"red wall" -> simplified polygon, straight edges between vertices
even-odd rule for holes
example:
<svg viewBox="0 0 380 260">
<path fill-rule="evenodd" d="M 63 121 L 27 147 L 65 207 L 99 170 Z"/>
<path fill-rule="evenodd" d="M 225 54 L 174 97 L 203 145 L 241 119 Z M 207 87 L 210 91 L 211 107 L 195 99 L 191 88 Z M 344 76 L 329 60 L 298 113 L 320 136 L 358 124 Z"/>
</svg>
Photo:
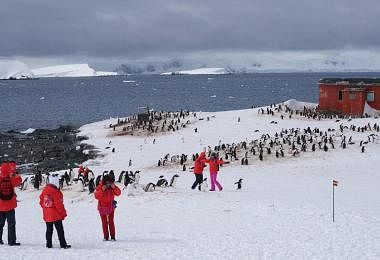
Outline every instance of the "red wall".
<svg viewBox="0 0 380 260">
<path fill-rule="evenodd" d="M 338 112 L 342 111 L 342 101 L 339 101 L 338 98 L 339 94 L 339 90 L 343 89 L 341 86 L 333 84 L 332 85 L 324 84 L 320 84 L 319 87 L 320 91 L 319 100 L 319 109 L 323 111 L 327 111 Z"/>
<path fill-rule="evenodd" d="M 367 103 L 374 109 L 380 110 L 380 85 L 368 85 L 361 88 L 356 88 L 352 87 L 352 89 L 347 85 L 336 85 L 335 83 L 329 84 L 323 84 L 319 84 L 319 89 L 320 93 L 319 98 L 319 109 L 323 111 L 328 111 L 356 115 L 362 115 L 367 97 L 367 92 L 372 91 L 375 93 L 375 101 Z M 349 92 L 357 94 L 354 100 L 349 99 Z M 343 96 L 342 100 L 339 100 L 339 91 L 342 91 Z"/>
<path fill-rule="evenodd" d="M 364 110 L 364 106 L 366 98 L 366 91 L 364 88 L 363 90 L 357 91 L 344 90 L 343 92 L 342 113 L 346 114 L 355 115 L 362 115 Z M 355 99 L 351 100 L 349 97 L 350 93 L 351 93 L 355 95 Z"/>
</svg>

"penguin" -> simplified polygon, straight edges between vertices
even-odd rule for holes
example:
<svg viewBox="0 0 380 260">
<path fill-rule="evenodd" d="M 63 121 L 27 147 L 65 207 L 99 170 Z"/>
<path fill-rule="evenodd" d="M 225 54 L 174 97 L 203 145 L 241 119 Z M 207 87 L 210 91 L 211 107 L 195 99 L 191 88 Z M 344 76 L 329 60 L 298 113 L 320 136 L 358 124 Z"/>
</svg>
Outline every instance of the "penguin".
<svg viewBox="0 0 380 260">
<path fill-rule="evenodd" d="M 175 187 L 177 180 L 179 177 L 179 176 L 180 175 L 176 174 L 174 175 L 173 175 L 170 181 L 170 185 L 169 186 L 171 187 Z"/>
<path fill-rule="evenodd" d="M 233 184 L 237 185 L 237 190 L 241 190 L 242 188 L 242 183 L 243 179 L 239 179 L 238 181 Z"/>
<path fill-rule="evenodd" d="M 120 183 L 121 183 L 124 175 L 125 171 L 121 171 L 121 173 L 119 175 L 117 182 Z"/>
<path fill-rule="evenodd" d="M 96 187 L 95 186 L 94 178 L 93 178 L 89 180 L 88 186 L 89 194 L 90 194 L 94 193 Z"/>
<path fill-rule="evenodd" d="M 124 188 L 122 189 L 126 189 L 127 187 L 132 181 L 129 174 L 127 173 L 125 173 L 124 181 L 123 185 L 124 183 Z"/>
<path fill-rule="evenodd" d="M 164 176 L 161 175 L 155 186 L 160 187 L 166 187 L 168 186 L 168 182 L 165 178 L 164 180 Z"/>
<path fill-rule="evenodd" d="M 142 189 L 146 192 L 152 192 L 156 189 L 155 188 L 156 185 L 152 183 L 149 183 Z"/>
</svg>

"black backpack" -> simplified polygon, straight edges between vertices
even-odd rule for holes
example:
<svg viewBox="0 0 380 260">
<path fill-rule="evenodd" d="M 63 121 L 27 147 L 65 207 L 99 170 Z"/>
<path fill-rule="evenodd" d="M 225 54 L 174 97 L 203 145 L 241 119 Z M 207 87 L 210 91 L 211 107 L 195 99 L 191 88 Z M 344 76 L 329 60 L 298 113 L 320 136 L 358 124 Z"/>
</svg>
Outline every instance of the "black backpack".
<svg viewBox="0 0 380 260">
<path fill-rule="evenodd" d="M 12 199 L 14 195 L 14 190 L 12 184 L 11 179 L 8 175 L 7 177 L 4 177 L 0 178 L 0 199 L 3 200 L 7 201 Z"/>
</svg>

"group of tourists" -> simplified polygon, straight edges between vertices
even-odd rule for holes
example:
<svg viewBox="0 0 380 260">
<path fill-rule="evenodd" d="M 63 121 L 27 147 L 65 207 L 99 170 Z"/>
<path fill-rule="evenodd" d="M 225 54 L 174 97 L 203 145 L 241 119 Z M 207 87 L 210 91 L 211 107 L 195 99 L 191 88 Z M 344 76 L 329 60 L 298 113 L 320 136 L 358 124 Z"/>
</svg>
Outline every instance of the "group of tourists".
<svg viewBox="0 0 380 260">
<path fill-rule="evenodd" d="M 53 174 L 49 176 L 47 184 L 43 189 L 39 197 L 39 203 L 42 209 L 43 215 L 43 219 L 46 223 L 46 248 L 52 248 L 52 243 L 53 227 L 56 229 L 61 248 L 67 249 L 72 247 L 66 242 L 63 225 L 63 221 L 67 215 L 63 200 L 63 194 L 59 188 L 60 179 L 58 174 Z M 0 168 L 0 244 L 4 244 L 2 238 L 5 221 L 7 221 L 8 227 L 8 246 L 21 246 L 16 237 L 16 225 L 15 210 L 17 206 L 17 202 L 15 188 L 22 184 L 22 179 L 17 172 L 15 161 L 1 163 Z M 102 224 L 104 242 L 110 240 L 116 241 L 115 235 L 114 214 L 116 206 L 115 196 L 119 196 L 122 192 L 114 183 L 114 179 L 108 175 L 104 175 L 96 188 L 95 197 L 98 201 L 98 210 Z"/>
<path fill-rule="evenodd" d="M 53 228 L 55 227 L 61 248 L 67 249 L 72 247 L 66 241 L 64 231 L 63 220 L 68 216 L 63 201 L 63 194 L 60 188 L 60 176 L 57 174 L 50 174 L 47 183 L 43 189 L 39 197 L 39 204 L 42 208 L 43 218 L 46 224 L 46 248 L 52 248 L 52 242 Z M 4 244 L 2 238 L 4 226 L 6 221 L 8 225 L 8 245 L 13 246 L 21 246 L 16 237 L 16 225 L 15 210 L 17 206 L 17 196 L 14 189 L 22 184 L 22 177 L 17 173 L 15 161 L 7 161 L 0 164 L 0 244 Z M 101 219 L 104 241 L 116 241 L 115 232 L 114 215 L 116 207 L 115 196 L 121 195 L 121 190 L 115 185 L 114 180 L 111 175 L 105 174 L 97 185 L 94 194 L 98 204 L 97 208 Z M 211 186 L 210 191 L 215 191 L 216 186 L 221 192 L 223 187 L 217 180 L 217 175 L 219 170 L 219 166 L 224 164 L 223 160 L 218 158 L 217 153 L 211 153 L 210 158 L 206 159 L 206 155 L 203 151 L 194 162 L 194 172 L 196 179 L 192 186 L 192 190 L 198 187 L 201 191 L 201 186 L 204 181 L 203 176 L 203 171 L 207 163 L 209 166 Z M 86 168 L 80 167 L 77 174 L 88 175 Z"/>
</svg>

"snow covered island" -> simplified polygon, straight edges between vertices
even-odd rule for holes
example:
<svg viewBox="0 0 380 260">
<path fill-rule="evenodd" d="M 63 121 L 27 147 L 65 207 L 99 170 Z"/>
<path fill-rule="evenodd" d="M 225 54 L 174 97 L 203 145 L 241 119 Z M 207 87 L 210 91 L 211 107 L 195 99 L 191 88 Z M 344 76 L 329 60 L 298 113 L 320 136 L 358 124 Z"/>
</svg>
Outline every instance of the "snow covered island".
<svg viewBox="0 0 380 260">
<path fill-rule="evenodd" d="M 70 259 L 257 259 L 380 259 L 380 203 L 379 199 L 380 165 L 379 118 L 326 118 L 308 117 L 315 105 L 292 100 L 275 106 L 223 112 L 197 112 L 196 119 L 187 124 L 187 118 L 168 119 L 164 125 L 188 124 L 184 127 L 170 127 L 170 131 L 161 132 L 159 128 L 148 135 L 115 135 L 113 125 L 119 125 L 122 119 L 110 119 L 82 126 L 80 134 L 90 137 L 86 142 L 97 147 L 103 156 L 84 163 L 97 175 L 113 169 L 119 187 L 124 189 L 125 172 L 134 174 L 133 179 L 117 198 L 116 221 L 116 242 L 103 242 L 101 224 L 97 210 L 97 201 L 79 182 L 69 186 L 62 186 L 68 215 L 64 222 L 66 238 L 73 248 L 68 250 L 47 250 L 44 245 L 44 225 L 38 200 L 39 192 L 32 187 L 24 191 L 17 191 L 18 207 L 16 211 L 18 237 L 22 244 L 22 250 L 0 245 L 0 255 L 7 255 L 8 259 L 55 259 L 59 251 L 59 258 Z M 224 187 L 222 191 L 209 192 L 209 172 L 208 165 L 204 170 L 205 181 L 199 190 L 190 188 L 194 180 L 192 155 L 202 152 L 217 151 L 227 164 L 220 167 L 218 179 Z M 335 222 L 332 222 L 332 179 L 340 182 L 335 189 Z M 170 186 L 158 186 L 159 180 L 166 179 L 170 184 L 175 175 L 177 182 Z M 236 183 L 242 178 L 242 187 L 238 190 Z M 159 161 L 167 163 L 158 165 Z"/>
<path fill-rule="evenodd" d="M 160 74 L 162 75 L 213 75 L 224 74 L 228 74 L 230 73 L 227 69 L 223 68 L 199 68 L 198 69 L 188 70 L 176 71 L 170 72 L 166 72 Z"/>
</svg>

